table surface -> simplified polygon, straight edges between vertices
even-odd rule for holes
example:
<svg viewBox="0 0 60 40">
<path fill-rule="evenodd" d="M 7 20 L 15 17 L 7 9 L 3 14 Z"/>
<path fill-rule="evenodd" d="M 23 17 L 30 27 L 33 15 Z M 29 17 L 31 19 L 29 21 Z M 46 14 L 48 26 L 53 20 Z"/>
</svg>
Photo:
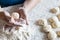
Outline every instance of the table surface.
<svg viewBox="0 0 60 40">
<path fill-rule="evenodd" d="M 28 14 L 29 17 L 31 22 L 30 22 L 32 29 L 33 27 L 34 32 L 32 38 L 32 40 L 47 40 L 43 37 L 45 36 L 44 33 L 43 34 L 40 30 L 40 27 L 35 25 L 35 23 L 34 25 L 35 21 L 41 18 L 46 18 L 47 19 L 53 16 L 54 16 L 56 15 L 49 12 L 49 11 L 51 8 L 60 6 L 60 0 L 41 0 L 41 2 Z M 55 31 L 60 30 L 60 28 L 56 28 L 56 29 L 53 30 Z M 58 40 L 60 40 L 60 38 L 55 39 Z"/>
<path fill-rule="evenodd" d="M 35 25 L 35 21 L 41 18 L 46 18 L 46 19 L 51 17 L 56 15 L 51 13 L 50 14 L 49 10 L 54 7 L 60 6 L 59 2 L 60 4 L 60 0 L 41 0 L 41 2 L 37 5 L 35 5 L 37 6 L 32 9 L 34 10 L 32 10 L 27 14 L 28 16 L 31 29 L 30 30 L 32 35 L 31 36 L 29 40 L 45 40 L 44 37 L 45 34 L 40 31 L 40 27 Z M 55 32 L 57 29 L 54 29 Z M 56 39 L 59 40 L 60 40 L 60 38 Z M 5 7 L 5 9 L 6 9 L 6 8 Z M 59 28 L 58 29 L 59 31 Z M 32 30 L 34 31 L 31 31 Z"/>
</svg>

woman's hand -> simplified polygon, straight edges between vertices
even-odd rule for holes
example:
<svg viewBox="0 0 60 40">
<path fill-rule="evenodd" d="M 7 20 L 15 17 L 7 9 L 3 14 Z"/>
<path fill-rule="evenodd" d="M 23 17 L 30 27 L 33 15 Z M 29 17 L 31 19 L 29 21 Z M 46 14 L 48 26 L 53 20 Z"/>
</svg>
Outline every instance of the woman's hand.
<svg viewBox="0 0 60 40">
<path fill-rule="evenodd" d="M 26 25 L 28 25 L 28 21 L 27 16 L 24 9 L 18 9 L 20 10 L 15 11 L 19 13 L 20 17 L 18 18 L 21 18 L 25 20 L 26 21 Z"/>
<path fill-rule="evenodd" d="M 26 0 L 26 2 L 24 4 L 25 9 L 29 12 L 34 6 L 37 6 L 35 5 L 41 1 L 39 0 Z"/>
</svg>

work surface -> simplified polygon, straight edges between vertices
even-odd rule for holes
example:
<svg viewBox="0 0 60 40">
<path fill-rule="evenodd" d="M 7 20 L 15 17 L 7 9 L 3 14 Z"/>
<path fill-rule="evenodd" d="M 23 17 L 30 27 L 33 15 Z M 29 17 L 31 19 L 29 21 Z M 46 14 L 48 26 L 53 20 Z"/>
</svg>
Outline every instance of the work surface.
<svg viewBox="0 0 60 40">
<path fill-rule="evenodd" d="M 40 27 L 35 25 L 35 21 L 41 18 L 46 18 L 46 19 L 50 17 L 56 15 L 51 13 L 50 14 L 49 10 L 54 7 L 60 6 L 60 0 L 41 0 L 41 2 L 37 5 L 36 6 L 36 7 L 27 14 L 28 16 L 31 29 L 29 29 L 33 31 L 31 31 L 32 35 L 30 38 L 30 40 L 45 40 L 44 37 L 44 32 L 43 34 L 40 30 Z M 55 32 L 57 29 L 54 29 Z M 60 39 L 56 39 L 59 40 L 60 40 Z M 6 8 L 5 7 L 5 9 L 6 9 Z M 59 28 L 58 29 L 59 31 Z"/>
</svg>

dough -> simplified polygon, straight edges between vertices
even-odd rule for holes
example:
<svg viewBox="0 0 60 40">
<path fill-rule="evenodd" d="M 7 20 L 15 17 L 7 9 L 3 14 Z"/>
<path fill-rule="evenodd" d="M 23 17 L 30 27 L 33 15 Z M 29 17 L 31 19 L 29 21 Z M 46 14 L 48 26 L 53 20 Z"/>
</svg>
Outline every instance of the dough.
<svg viewBox="0 0 60 40">
<path fill-rule="evenodd" d="M 50 18 L 47 20 L 51 23 L 53 23 L 55 21 L 51 18 Z"/>
<path fill-rule="evenodd" d="M 52 17 L 52 18 L 57 26 L 58 27 L 60 27 L 60 23 L 57 17 L 55 16 Z"/>
<path fill-rule="evenodd" d="M 59 12 L 59 7 L 55 7 L 55 8 L 50 9 L 50 12 L 53 13 L 58 14 Z"/>
<path fill-rule="evenodd" d="M 43 28 L 44 32 L 48 32 L 52 31 L 51 25 L 45 25 L 47 26 L 43 26 Z"/>
<path fill-rule="evenodd" d="M 57 28 L 57 25 L 55 23 L 51 23 L 51 27 L 53 28 Z"/>
<path fill-rule="evenodd" d="M 51 28 L 55 28 L 60 27 L 59 23 L 60 25 L 60 23 L 57 17 L 58 16 L 54 16 L 49 19 L 47 20 L 49 21 L 51 26 L 53 27 Z"/>
<path fill-rule="evenodd" d="M 39 19 L 37 22 L 38 25 L 43 26 L 47 25 L 48 24 L 46 19 Z"/>
<path fill-rule="evenodd" d="M 56 32 L 58 37 L 60 37 L 60 31 L 58 31 Z"/>
<path fill-rule="evenodd" d="M 50 31 L 48 34 L 48 39 L 53 40 L 55 40 L 57 38 L 57 34 L 53 31 Z"/>
<path fill-rule="evenodd" d="M 59 20 L 60 22 L 60 14 L 58 14 L 57 17 Z"/>
<path fill-rule="evenodd" d="M 19 14 L 17 12 L 13 12 L 12 15 L 13 18 L 18 19 L 19 19 Z"/>
</svg>

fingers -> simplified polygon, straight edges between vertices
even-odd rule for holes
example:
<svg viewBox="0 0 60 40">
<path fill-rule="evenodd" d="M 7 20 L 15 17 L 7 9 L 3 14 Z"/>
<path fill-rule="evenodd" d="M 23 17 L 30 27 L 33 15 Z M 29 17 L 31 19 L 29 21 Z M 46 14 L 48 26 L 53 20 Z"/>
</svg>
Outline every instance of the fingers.
<svg viewBox="0 0 60 40">
<path fill-rule="evenodd" d="M 21 9 L 17 11 L 19 14 L 20 18 L 21 18 L 25 20 L 26 20 L 26 24 L 28 25 L 27 16 L 24 11 L 24 9 Z"/>
</svg>

